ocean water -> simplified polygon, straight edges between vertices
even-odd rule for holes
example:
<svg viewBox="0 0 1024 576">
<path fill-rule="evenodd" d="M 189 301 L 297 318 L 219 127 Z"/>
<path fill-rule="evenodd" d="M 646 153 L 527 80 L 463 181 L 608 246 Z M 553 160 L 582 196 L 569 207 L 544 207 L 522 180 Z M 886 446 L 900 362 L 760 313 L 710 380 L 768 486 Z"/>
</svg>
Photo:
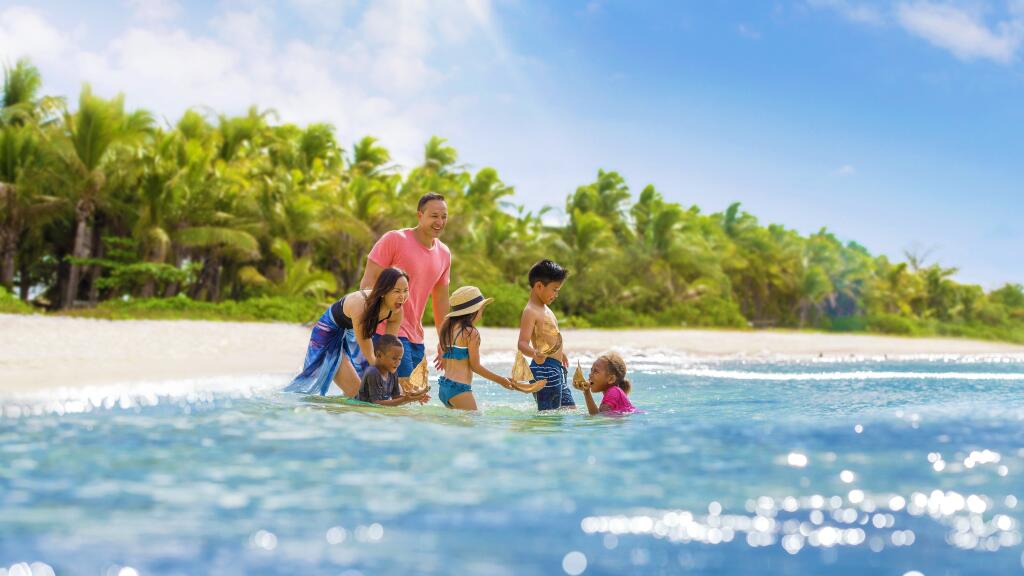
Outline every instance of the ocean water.
<svg viewBox="0 0 1024 576">
<path fill-rule="evenodd" d="M 77 574 L 124 576 L 159 574 L 482 574 L 886 574 L 963 575 L 1024 573 L 1021 521 L 1024 514 L 1024 361 L 1005 358 L 852 359 L 845 361 L 728 360 L 710 361 L 670 355 L 631 355 L 632 400 L 645 413 L 619 417 L 591 417 L 578 413 L 537 414 L 530 398 L 478 380 L 475 390 L 482 414 L 451 413 L 435 399 L 428 406 L 376 409 L 279 393 L 288 375 L 111 386 L 0 398 L 0 575 Z"/>
</svg>

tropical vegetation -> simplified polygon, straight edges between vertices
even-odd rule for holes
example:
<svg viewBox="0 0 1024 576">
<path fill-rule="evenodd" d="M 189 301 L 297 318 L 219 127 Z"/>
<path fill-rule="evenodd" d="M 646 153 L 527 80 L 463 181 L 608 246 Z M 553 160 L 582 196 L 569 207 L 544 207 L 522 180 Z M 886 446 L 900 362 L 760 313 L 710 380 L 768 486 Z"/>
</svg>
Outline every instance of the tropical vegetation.
<svg viewBox="0 0 1024 576">
<path fill-rule="evenodd" d="M 533 211 L 515 203 L 514 189 L 491 167 L 472 170 L 460 164 L 456 149 L 440 136 L 431 138 L 417 167 L 398 167 L 383 144 L 369 135 L 345 148 L 330 124 L 296 125 L 277 122 L 273 111 L 254 107 L 239 117 L 188 110 L 174 124 L 162 125 L 150 112 L 127 109 L 122 95 L 106 98 L 83 86 L 76 105 L 43 94 L 40 73 L 26 60 L 5 69 L 0 118 L 0 312 L 45 310 L 111 317 L 188 317 L 299 321 L 312 320 L 326 301 L 358 285 L 366 253 L 382 233 L 414 223 L 416 200 L 428 190 L 446 195 L 451 216 L 444 238 L 456 255 L 452 283 L 473 283 L 498 299 L 486 318 L 491 324 L 514 325 L 527 292 L 525 274 L 535 260 L 548 256 L 568 266 L 572 275 L 555 307 L 570 326 L 659 326 L 784 327 L 908 334 L 945 334 L 1024 341 L 1024 287 L 1011 283 L 991 292 L 955 280 L 956 270 L 913 254 L 896 262 L 823 229 L 807 236 L 779 224 L 764 224 L 736 203 L 714 214 L 673 202 L 651 184 L 634 193 L 620 173 L 605 170 L 566 195 L 565 204 Z"/>
</svg>

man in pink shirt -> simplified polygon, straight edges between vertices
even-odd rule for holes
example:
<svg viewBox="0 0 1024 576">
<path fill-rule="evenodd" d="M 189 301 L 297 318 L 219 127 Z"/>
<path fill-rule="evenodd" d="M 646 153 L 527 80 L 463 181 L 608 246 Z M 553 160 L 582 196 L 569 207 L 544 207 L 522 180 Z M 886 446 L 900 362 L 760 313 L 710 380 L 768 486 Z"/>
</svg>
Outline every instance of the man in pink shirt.
<svg viewBox="0 0 1024 576">
<path fill-rule="evenodd" d="M 403 386 L 407 383 L 409 377 L 414 369 L 424 358 L 424 330 L 422 319 L 428 296 L 432 297 L 432 304 L 435 326 L 439 328 L 449 307 L 449 287 L 451 263 L 451 252 L 439 239 L 448 219 L 447 203 L 442 195 L 435 193 L 427 193 L 419 199 L 417 213 L 417 227 L 391 231 L 380 237 L 368 255 L 365 271 L 359 286 L 363 289 L 371 289 L 382 270 L 392 266 L 404 270 L 409 276 L 409 296 L 403 307 L 403 319 L 398 335 L 405 348 L 405 353 L 396 372 Z"/>
</svg>

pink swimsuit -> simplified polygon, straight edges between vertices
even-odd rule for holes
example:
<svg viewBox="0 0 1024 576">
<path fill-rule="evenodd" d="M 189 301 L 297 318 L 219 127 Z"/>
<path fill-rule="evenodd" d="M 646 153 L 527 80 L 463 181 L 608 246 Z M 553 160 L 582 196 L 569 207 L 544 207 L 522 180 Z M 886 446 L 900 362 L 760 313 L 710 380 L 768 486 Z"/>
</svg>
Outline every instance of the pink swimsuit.
<svg viewBox="0 0 1024 576">
<path fill-rule="evenodd" d="M 607 413 L 624 414 L 636 412 L 636 408 L 632 405 L 627 396 L 621 388 L 617 386 L 613 386 L 605 390 L 601 403 L 601 407 L 607 407 L 611 409 L 604 411 Z"/>
</svg>

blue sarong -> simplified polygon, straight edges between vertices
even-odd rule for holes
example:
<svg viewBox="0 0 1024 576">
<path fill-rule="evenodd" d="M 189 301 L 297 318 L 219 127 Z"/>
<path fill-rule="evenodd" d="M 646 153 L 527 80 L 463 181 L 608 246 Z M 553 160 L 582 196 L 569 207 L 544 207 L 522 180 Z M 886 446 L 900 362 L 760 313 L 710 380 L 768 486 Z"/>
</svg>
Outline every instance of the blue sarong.
<svg viewBox="0 0 1024 576">
<path fill-rule="evenodd" d="M 354 333 L 351 345 L 346 338 L 346 333 L 351 332 L 338 326 L 328 308 L 313 327 L 302 372 L 284 389 L 288 392 L 295 392 L 309 395 L 313 394 L 326 395 L 332 381 L 340 365 L 342 351 L 353 357 L 353 348 L 358 349 L 354 344 Z"/>
</svg>

